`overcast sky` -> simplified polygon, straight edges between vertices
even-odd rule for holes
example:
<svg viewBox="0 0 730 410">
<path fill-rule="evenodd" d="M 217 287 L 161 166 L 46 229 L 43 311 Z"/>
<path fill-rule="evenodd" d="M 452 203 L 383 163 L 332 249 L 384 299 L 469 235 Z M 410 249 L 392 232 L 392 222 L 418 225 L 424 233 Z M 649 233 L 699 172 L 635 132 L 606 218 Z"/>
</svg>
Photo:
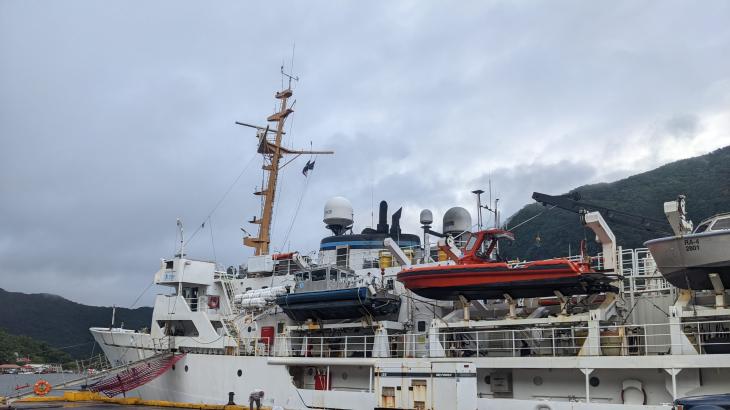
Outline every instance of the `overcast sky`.
<svg viewBox="0 0 730 410">
<path fill-rule="evenodd" d="M 294 89 L 296 104 L 285 142 L 288 146 L 334 149 L 337 155 L 318 158 L 308 181 L 300 173 L 307 158 L 298 159 L 283 171 L 275 216 L 272 249 L 313 251 L 326 233 L 321 220 L 325 199 L 339 194 L 350 199 L 355 207 L 356 231 L 370 225 L 372 208 L 381 198 L 389 201 L 391 212 L 403 205 L 406 230 L 417 230 L 419 210 L 428 206 L 438 222 L 447 208 L 458 205 L 474 210 L 472 189 L 486 189 L 489 178 L 506 216 L 528 203 L 533 190 L 557 194 L 586 183 L 612 181 L 678 159 L 699 155 L 730 143 L 730 1 L 506 2 L 244 2 L 56 1 L 0 0 L 0 287 L 14 291 L 55 293 L 82 303 L 129 306 L 150 283 L 162 257 L 170 257 L 175 248 L 176 218 L 182 218 L 188 236 L 201 224 L 243 169 L 243 175 L 189 246 L 189 255 L 230 265 L 244 263 L 251 250 L 241 247 L 242 228 L 255 232 L 246 221 L 259 211 L 253 192 L 262 179 L 253 130 L 234 125 L 235 120 L 259 124 L 275 109 L 273 93 L 281 87 L 280 64 L 291 66 L 292 45 L 296 43 L 293 70 L 300 78 Z M 140 300 L 150 305 L 154 288 Z"/>
</svg>

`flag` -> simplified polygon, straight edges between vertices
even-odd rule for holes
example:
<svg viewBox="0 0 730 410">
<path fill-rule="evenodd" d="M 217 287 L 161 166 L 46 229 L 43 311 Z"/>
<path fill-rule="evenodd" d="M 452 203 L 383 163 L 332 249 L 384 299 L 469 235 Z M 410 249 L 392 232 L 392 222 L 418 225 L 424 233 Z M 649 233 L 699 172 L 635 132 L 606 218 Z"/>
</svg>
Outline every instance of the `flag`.
<svg viewBox="0 0 730 410">
<path fill-rule="evenodd" d="M 309 171 L 314 169 L 315 161 L 308 160 L 307 164 L 304 167 L 302 171 L 303 176 L 307 176 Z"/>
</svg>

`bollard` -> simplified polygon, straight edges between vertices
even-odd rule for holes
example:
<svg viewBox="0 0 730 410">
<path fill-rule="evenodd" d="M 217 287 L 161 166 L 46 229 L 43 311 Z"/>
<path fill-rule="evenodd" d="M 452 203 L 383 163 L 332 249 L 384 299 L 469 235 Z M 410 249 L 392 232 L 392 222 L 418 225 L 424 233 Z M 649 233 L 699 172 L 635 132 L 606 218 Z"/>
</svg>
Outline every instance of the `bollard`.
<svg viewBox="0 0 730 410">
<path fill-rule="evenodd" d="M 235 393 L 233 392 L 229 392 L 228 395 L 228 401 L 227 405 L 235 405 L 234 401 L 234 397 Z"/>
</svg>

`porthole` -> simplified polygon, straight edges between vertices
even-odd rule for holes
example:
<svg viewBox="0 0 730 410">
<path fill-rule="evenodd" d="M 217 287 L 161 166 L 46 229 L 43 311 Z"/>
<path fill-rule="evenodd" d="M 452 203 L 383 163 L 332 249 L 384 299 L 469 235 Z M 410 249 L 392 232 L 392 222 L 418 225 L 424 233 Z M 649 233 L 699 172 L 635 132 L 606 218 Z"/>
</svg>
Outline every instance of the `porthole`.
<svg viewBox="0 0 730 410">
<path fill-rule="evenodd" d="M 537 386 L 541 386 L 543 384 L 543 380 L 542 377 L 538 376 L 535 376 L 533 379 L 533 384 Z"/>
<path fill-rule="evenodd" d="M 485 385 L 486 384 L 491 384 L 491 379 L 490 375 L 486 375 L 484 378 Z"/>
<path fill-rule="evenodd" d="M 312 376 L 314 373 L 314 368 L 310 367 L 307 370 L 307 374 L 308 376 Z"/>
<path fill-rule="evenodd" d="M 347 372 L 343 372 L 341 377 L 342 377 L 343 380 L 347 380 L 349 376 L 348 376 Z"/>
<path fill-rule="evenodd" d="M 252 331 L 252 327 L 250 325 L 247 329 L 248 332 L 250 333 Z"/>
<path fill-rule="evenodd" d="M 599 386 L 600 382 L 600 379 L 596 377 L 592 377 L 589 379 L 589 383 L 592 387 L 596 387 Z"/>
<path fill-rule="evenodd" d="M 188 365 L 185 365 L 184 369 L 186 373 L 187 371 L 188 373 L 189 367 L 188 369 Z"/>
<path fill-rule="evenodd" d="M 240 377 L 242 376 L 242 371 L 240 368 L 237 372 L 237 376 Z"/>
</svg>

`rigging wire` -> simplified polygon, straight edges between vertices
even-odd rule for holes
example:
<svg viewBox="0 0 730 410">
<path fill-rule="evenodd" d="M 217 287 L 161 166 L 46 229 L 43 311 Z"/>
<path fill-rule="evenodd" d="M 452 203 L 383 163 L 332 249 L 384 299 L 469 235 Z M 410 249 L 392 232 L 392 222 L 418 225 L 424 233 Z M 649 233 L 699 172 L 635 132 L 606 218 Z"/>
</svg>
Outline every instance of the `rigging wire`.
<svg viewBox="0 0 730 410">
<path fill-rule="evenodd" d="M 308 174 L 305 178 L 305 182 L 297 203 L 297 205 L 288 229 L 286 234 L 284 238 L 283 245 L 284 246 L 289 238 L 296 220 L 299 212 L 301 208 L 302 202 L 307 190 L 310 178 Z"/>
<path fill-rule="evenodd" d="M 542 210 L 541 212 L 526 220 L 520 223 L 513 227 L 504 229 L 508 230 L 512 231 L 521 226 L 533 220 L 538 217 L 544 213 L 553 209 L 557 206 L 553 204 L 553 206 L 547 209 Z"/>
<path fill-rule="evenodd" d="M 211 217 L 229 194 L 250 166 L 258 153 L 255 153 L 249 160 L 241 171 L 212 209 L 203 220 L 203 221 L 188 239 L 184 245 L 188 244 L 204 226 L 206 221 L 209 221 Z"/>
<path fill-rule="evenodd" d="M 210 235 L 211 243 L 213 254 L 213 261 L 217 263 L 217 258 L 215 246 L 214 241 L 214 233 L 212 225 L 212 219 L 210 218 L 209 217 L 208 222 L 210 231 Z"/>
<path fill-rule="evenodd" d="M 153 281 L 142 291 L 130 306 L 129 309 L 133 309 L 134 307 L 144 294 L 154 285 L 154 281 Z"/>
</svg>

